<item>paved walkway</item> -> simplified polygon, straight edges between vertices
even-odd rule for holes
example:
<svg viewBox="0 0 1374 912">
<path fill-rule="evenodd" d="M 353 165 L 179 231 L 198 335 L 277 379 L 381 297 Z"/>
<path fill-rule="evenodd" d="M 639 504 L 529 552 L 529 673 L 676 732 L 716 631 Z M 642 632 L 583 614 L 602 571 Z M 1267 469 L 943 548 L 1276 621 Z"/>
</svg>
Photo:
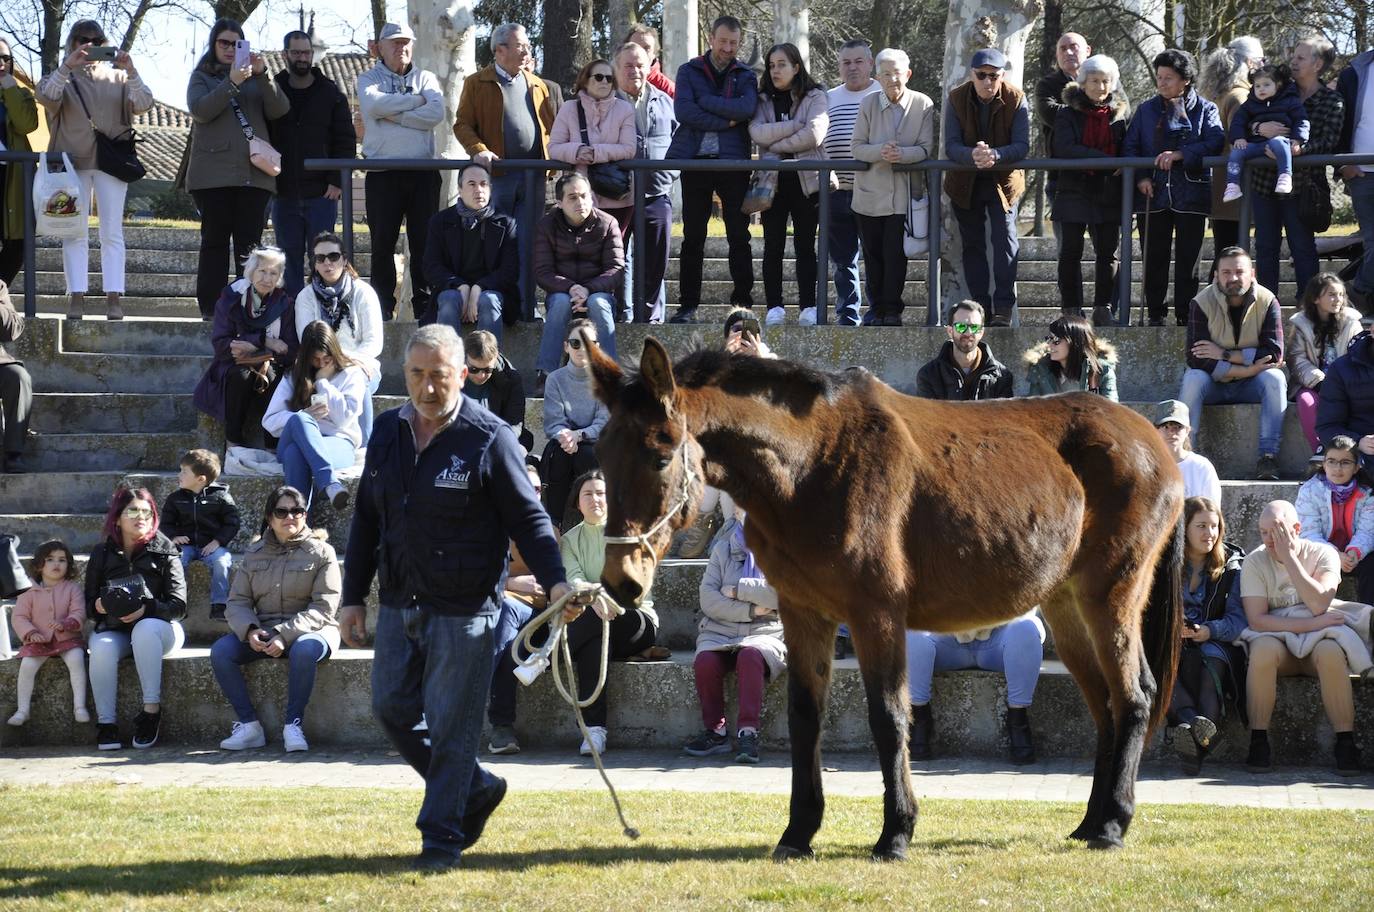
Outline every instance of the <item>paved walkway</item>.
<svg viewBox="0 0 1374 912">
<path fill-rule="evenodd" d="M 420 780 L 395 754 L 387 752 L 317 750 L 286 756 L 275 746 L 241 754 L 179 748 L 101 753 L 75 749 L 31 748 L 10 750 L 0 757 L 0 783 L 18 786 L 89 781 L 149 786 L 253 787 L 275 779 L 281 765 L 291 765 L 291 781 L 303 787 L 322 785 L 337 788 L 420 788 Z M 1374 809 L 1374 773 L 1346 779 L 1317 768 L 1292 768 L 1255 776 L 1236 766 L 1209 766 L 1202 777 L 1189 778 L 1160 763 L 1143 766 L 1136 795 L 1141 804 L 1195 803 L 1273 808 Z M 1090 764 L 1086 761 L 1050 761 L 1018 769 L 980 760 L 949 760 L 913 766 L 917 796 L 934 798 L 1086 801 L 1090 789 Z M 612 781 L 621 791 L 739 792 L 788 794 L 791 771 L 783 755 L 767 756 L 759 767 L 701 760 L 659 751 L 614 751 L 605 758 Z M 592 763 L 563 753 L 539 752 L 494 759 L 490 766 L 519 790 L 599 790 L 604 788 Z M 825 781 L 828 795 L 881 796 L 881 778 L 872 755 L 838 754 L 826 756 Z"/>
</svg>

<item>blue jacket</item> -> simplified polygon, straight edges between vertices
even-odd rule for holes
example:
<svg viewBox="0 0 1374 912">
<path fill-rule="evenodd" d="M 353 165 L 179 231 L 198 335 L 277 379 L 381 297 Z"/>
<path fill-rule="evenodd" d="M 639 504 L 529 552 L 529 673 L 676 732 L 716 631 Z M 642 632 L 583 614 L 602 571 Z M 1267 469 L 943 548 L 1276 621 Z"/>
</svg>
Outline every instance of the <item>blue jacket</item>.
<svg viewBox="0 0 1374 912">
<path fill-rule="evenodd" d="M 1361 110 L 1361 94 L 1369 88 L 1367 76 L 1370 66 L 1374 61 L 1374 50 L 1368 50 L 1356 56 L 1339 74 L 1336 87 L 1344 102 L 1344 121 L 1340 139 L 1336 153 L 1350 153 L 1355 125 Z"/>
<path fill-rule="evenodd" d="M 1172 210 L 1180 212 L 1208 215 L 1211 207 L 1210 169 L 1203 167 L 1203 158 L 1221 153 L 1225 138 L 1217 107 L 1190 87 L 1185 97 L 1185 118 L 1175 119 L 1171 112 L 1172 106 L 1157 94 L 1138 107 L 1128 126 L 1122 151 L 1124 157 L 1154 157 L 1165 151 L 1183 152 L 1183 159 L 1167 172 L 1153 169 L 1154 196 L 1148 205 L 1151 211 Z M 1134 211 L 1146 211 L 1146 198 L 1137 190 L 1135 194 Z"/>
<path fill-rule="evenodd" d="M 1321 385 L 1316 425 L 1319 440 L 1326 441 L 1339 434 L 1348 435 L 1358 442 L 1363 436 L 1374 433 L 1374 337 L 1366 330 L 1351 341 L 1346 353 L 1331 364 Z"/>
<path fill-rule="evenodd" d="M 665 157 L 669 159 L 684 159 L 698 157 L 706 132 L 718 133 L 719 148 L 714 157 L 725 159 L 748 159 L 752 150 L 748 128 L 757 106 L 757 80 L 751 69 L 735 59 L 723 74 L 722 87 L 717 87 L 715 72 L 708 59 L 709 55 L 702 55 L 682 64 L 677 74 L 674 108 L 679 126 Z"/>
<path fill-rule="evenodd" d="M 1236 111 L 1229 126 L 1227 139 L 1230 143 L 1240 138 L 1254 143 L 1263 139 L 1251 131 L 1251 126 L 1266 122 L 1275 122 L 1291 129 L 1290 140 L 1306 144 L 1310 134 L 1310 121 L 1298 91 L 1297 83 L 1289 82 L 1276 96 L 1267 101 L 1259 100 L 1252 90 L 1250 96 Z"/>
<path fill-rule="evenodd" d="M 377 577 L 382 607 L 427 606 L 438 614 L 468 616 L 498 612 L 507 571 L 508 543 L 513 540 L 541 586 L 547 591 L 566 579 L 554 530 L 527 477 L 522 451 L 510 426 L 472 399 L 463 397 L 457 416 L 418 455 L 408 415 L 413 406 L 391 410 L 378 417 L 369 444 L 346 552 L 343 605 L 364 604 L 375 572 Z"/>
<path fill-rule="evenodd" d="M 646 82 L 642 91 L 648 93 L 647 112 L 647 132 L 640 131 L 636 112 L 637 157 L 652 159 L 663 159 L 668 157 L 669 148 L 678 127 L 674 111 L 674 101 L 666 93 Z M 669 194 L 678 172 L 664 171 L 638 172 L 648 180 L 644 195 L 646 199 Z M 622 92 L 616 93 L 633 105 L 634 101 Z"/>
</svg>

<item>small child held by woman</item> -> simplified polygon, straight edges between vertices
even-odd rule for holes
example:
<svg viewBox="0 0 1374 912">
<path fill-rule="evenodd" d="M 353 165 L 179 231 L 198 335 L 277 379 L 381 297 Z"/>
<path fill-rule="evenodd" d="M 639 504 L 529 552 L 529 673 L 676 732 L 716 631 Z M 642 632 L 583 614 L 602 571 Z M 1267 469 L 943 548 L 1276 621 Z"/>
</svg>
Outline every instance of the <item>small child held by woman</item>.
<svg viewBox="0 0 1374 912">
<path fill-rule="evenodd" d="M 60 655 L 67 666 L 73 695 L 74 719 L 80 723 L 89 722 L 84 640 L 82 630 L 86 615 L 84 589 L 76 582 L 77 572 L 73 553 L 62 541 L 52 540 L 39 545 L 29 570 L 39 583 L 19 596 L 12 618 L 13 627 L 23 644 L 19 652 L 21 661 L 17 684 L 17 710 L 8 720 L 8 725 L 21 726 L 29 719 L 34 683 L 38 670 L 50 657 Z"/>
<path fill-rule="evenodd" d="M 1291 194 L 1293 186 L 1292 173 L 1293 145 L 1307 143 L 1310 130 L 1310 122 L 1289 67 L 1281 64 L 1263 66 L 1253 75 L 1250 96 L 1234 114 L 1228 132 L 1232 145 L 1226 169 L 1227 181 L 1223 196 L 1224 203 L 1241 198 L 1240 180 L 1244 161 L 1264 155 L 1269 150 L 1273 154 L 1278 171 L 1274 191 L 1278 195 Z M 1288 129 L 1288 135 L 1265 139 L 1258 129 L 1263 123 L 1273 123 Z"/>
<path fill-rule="evenodd" d="M 1319 464 L 1311 477 L 1299 488 L 1295 501 L 1302 538 L 1331 544 L 1340 554 L 1342 572 L 1357 574 L 1357 601 L 1369 605 L 1374 598 L 1374 562 L 1366 559 L 1374 544 L 1374 491 L 1362 468 L 1357 442 L 1349 436 L 1339 435 L 1327 442 Z"/>
</svg>

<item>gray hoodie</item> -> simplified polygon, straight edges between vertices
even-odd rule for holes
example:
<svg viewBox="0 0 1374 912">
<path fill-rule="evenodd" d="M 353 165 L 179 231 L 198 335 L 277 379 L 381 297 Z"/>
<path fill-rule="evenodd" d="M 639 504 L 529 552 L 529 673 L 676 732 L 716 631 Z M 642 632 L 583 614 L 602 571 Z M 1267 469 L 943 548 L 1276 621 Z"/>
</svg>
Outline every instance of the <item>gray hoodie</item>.
<svg viewBox="0 0 1374 912">
<path fill-rule="evenodd" d="M 364 158 L 435 158 L 434 128 L 445 119 L 445 107 L 441 87 L 435 75 L 413 64 L 405 75 L 396 74 L 381 61 L 357 77 L 357 87 L 364 128 L 362 152 Z"/>
</svg>

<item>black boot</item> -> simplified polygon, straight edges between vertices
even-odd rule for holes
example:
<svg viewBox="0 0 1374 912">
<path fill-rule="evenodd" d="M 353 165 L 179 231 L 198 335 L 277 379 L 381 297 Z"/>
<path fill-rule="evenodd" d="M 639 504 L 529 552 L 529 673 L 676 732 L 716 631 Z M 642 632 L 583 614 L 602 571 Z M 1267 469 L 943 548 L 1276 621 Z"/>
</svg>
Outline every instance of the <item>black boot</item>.
<svg viewBox="0 0 1374 912">
<path fill-rule="evenodd" d="M 911 709 L 908 738 L 909 759 L 913 761 L 925 761 L 931 758 L 931 743 L 933 731 L 933 717 L 930 705 L 913 705 Z"/>
<path fill-rule="evenodd" d="M 1353 736 L 1353 732 L 1338 732 L 1336 736 L 1334 749 L 1336 769 L 1337 774 L 1343 776 L 1354 776 L 1360 773 L 1360 753 Z"/>
<path fill-rule="evenodd" d="M 1008 707 L 1007 724 L 1010 747 L 1010 762 L 1015 765 L 1026 765 L 1036 763 L 1036 758 L 1027 708 L 1018 708 Z"/>
<path fill-rule="evenodd" d="M 1253 773 L 1266 773 L 1272 771 L 1272 753 L 1266 730 L 1252 730 L 1251 735 L 1251 741 L 1246 762 L 1246 769 Z"/>
</svg>

